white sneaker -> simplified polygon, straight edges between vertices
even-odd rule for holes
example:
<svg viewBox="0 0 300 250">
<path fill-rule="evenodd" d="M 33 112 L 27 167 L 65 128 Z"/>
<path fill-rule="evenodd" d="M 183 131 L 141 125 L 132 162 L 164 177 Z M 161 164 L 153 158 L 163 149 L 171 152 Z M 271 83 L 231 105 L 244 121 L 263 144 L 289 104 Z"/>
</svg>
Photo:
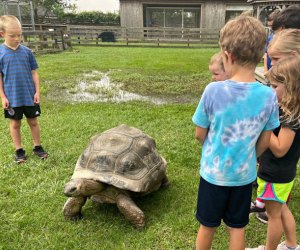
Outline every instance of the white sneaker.
<svg viewBox="0 0 300 250">
<path fill-rule="evenodd" d="M 281 242 L 277 247 L 277 250 L 289 250 L 287 246 L 285 245 L 285 241 Z M 300 250 L 300 246 L 298 244 L 297 247 L 296 246 L 295 250 Z"/>
<path fill-rule="evenodd" d="M 279 250 L 286 249 L 285 241 L 282 242 L 278 245 L 276 250 Z M 284 247 L 285 247 L 285 248 L 284 249 Z"/>
<path fill-rule="evenodd" d="M 245 248 L 245 250 L 265 250 L 265 246 L 263 245 L 261 245 L 256 248 Z"/>
</svg>

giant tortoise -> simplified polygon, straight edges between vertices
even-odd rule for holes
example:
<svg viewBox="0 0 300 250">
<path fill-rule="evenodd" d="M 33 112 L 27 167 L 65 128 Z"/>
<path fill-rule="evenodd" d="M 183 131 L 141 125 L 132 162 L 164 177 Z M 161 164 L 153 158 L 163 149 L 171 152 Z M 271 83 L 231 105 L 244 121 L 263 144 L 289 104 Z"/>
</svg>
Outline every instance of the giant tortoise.
<svg viewBox="0 0 300 250">
<path fill-rule="evenodd" d="M 78 219 L 82 217 L 81 210 L 88 198 L 97 203 L 109 203 L 116 204 L 119 210 L 136 228 L 141 229 L 145 227 L 145 217 L 143 212 L 135 203 L 132 198 L 138 196 L 145 195 L 157 190 L 162 186 L 167 186 L 169 183 L 166 173 L 166 160 L 157 152 L 155 140 L 140 130 L 123 124 L 92 137 L 89 144 L 77 161 L 74 172 L 69 182 L 65 185 L 64 194 L 69 197 L 64 206 L 63 211 L 65 218 L 74 219 Z"/>
</svg>

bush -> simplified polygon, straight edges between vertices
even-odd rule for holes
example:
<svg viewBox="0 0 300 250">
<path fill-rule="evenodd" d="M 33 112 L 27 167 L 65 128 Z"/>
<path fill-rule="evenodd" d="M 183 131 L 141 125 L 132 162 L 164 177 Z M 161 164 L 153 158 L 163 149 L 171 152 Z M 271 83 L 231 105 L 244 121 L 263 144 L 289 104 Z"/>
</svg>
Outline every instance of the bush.
<svg viewBox="0 0 300 250">
<path fill-rule="evenodd" d="M 70 13 L 64 13 L 58 18 L 63 22 L 64 22 L 68 24 L 74 24 L 79 25 L 77 24 L 90 25 L 110 25 L 108 26 L 115 25 L 120 25 L 120 15 L 115 13 L 105 13 L 97 11 L 93 11 L 91 12 Z"/>
</svg>

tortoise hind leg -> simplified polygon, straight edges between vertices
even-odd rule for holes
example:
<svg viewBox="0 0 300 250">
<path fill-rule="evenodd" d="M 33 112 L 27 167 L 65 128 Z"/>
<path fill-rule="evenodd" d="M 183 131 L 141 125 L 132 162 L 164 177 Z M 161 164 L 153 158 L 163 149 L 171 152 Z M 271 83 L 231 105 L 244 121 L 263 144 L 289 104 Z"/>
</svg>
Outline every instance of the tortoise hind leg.
<svg viewBox="0 0 300 250">
<path fill-rule="evenodd" d="M 143 229 L 145 225 L 145 217 L 143 212 L 135 203 L 129 196 L 123 194 L 119 194 L 116 199 L 116 202 L 117 206 L 120 211 L 125 217 L 128 220 L 132 223 L 135 228 L 139 229 Z"/>
<path fill-rule="evenodd" d="M 65 218 L 68 219 L 75 220 L 82 219 L 83 215 L 82 217 L 81 209 L 84 205 L 87 199 L 87 197 L 70 197 L 66 202 L 63 208 L 63 213 Z"/>
</svg>

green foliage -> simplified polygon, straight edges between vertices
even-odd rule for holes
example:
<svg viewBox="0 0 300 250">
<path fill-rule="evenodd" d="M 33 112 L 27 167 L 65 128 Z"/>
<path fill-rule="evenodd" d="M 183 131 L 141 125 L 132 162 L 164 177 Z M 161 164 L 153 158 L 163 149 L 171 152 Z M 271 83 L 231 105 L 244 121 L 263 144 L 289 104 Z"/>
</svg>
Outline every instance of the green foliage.
<svg viewBox="0 0 300 250">
<path fill-rule="evenodd" d="M 104 13 L 100 11 L 83 11 L 85 12 L 74 13 L 76 12 L 70 13 L 60 13 L 59 18 L 61 21 L 70 24 L 81 24 L 90 25 L 88 24 L 97 25 L 120 25 L 120 18 L 119 14 L 113 13 Z"/>
<path fill-rule="evenodd" d="M 64 9 L 72 6 L 73 5 L 69 3 L 69 0 L 32 0 L 34 11 L 37 18 L 38 10 L 39 9 L 43 9 L 45 15 L 52 12 L 54 13 L 63 11 Z"/>
</svg>

